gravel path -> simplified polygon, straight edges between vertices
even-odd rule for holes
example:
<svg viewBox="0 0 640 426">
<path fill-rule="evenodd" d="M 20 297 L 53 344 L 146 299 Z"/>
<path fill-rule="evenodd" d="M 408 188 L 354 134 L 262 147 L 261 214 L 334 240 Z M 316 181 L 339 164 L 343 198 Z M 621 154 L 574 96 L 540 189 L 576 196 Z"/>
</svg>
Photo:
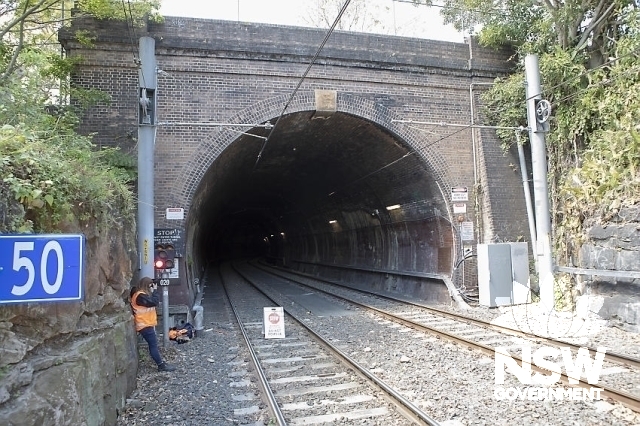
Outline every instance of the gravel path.
<svg viewBox="0 0 640 426">
<path fill-rule="evenodd" d="M 187 343 L 178 345 L 171 341 L 170 347 L 161 350 L 166 360 L 176 367 L 176 371 L 160 373 L 149 356 L 145 343 L 139 346 L 140 359 L 137 386 L 118 421 L 117 426 L 151 425 L 212 426 L 233 425 L 268 425 L 268 421 L 248 422 L 249 415 L 245 416 L 234 411 L 246 405 L 242 402 L 250 398 L 258 399 L 259 391 L 256 383 L 251 382 L 242 387 L 231 387 L 238 382 L 235 375 L 249 369 L 249 354 L 242 350 L 242 337 L 222 296 L 221 289 L 216 286 L 206 286 L 202 303 L 204 310 L 204 331 Z M 263 408 L 265 403 L 257 401 Z"/>
<path fill-rule="evenodd" d="M 600 401 L 594 404 L 587 401 L 496 401 L 493 395 L 493 360 L 473 351 L 430 337 L 421 336 L 415 332 L 368 315 L 350 316 L 343 324 L 339 318 L 309 318 L 317 328 L 336 333 L 335 343 L 346 347 L 352 356 L 390 383 L 404 390 L 437 418 L 451 426 L 478 424 L 491 425 L 640 425 L 640 417 L 624 407 Z M 205 330 L 188 344 L 174 344 L 163 350 L 165 358 L 178 369 L 170 373 L 158 373 L 144 345 L 140 346 L 140 364 L 137 387 L 116 425 L 270 425 L 268 418 L 255 420 L 255 416 L 241 411 L 250 398 L 263 409 L 256 383 L 249 379 L 240 387 L 235 387 L 239 375 L 250 377 L 248 355 L 244 352 L 240 336 L 215 282 L 217 278 L 206 286 L 203 301 Z M 621 352 L 620 348 L 628 348 L 630 353 L 638 349 L 638 335 L 603 325 L 595 334 L 589 335 L 588 344 L 596 345 L 603 342 Z M 474 308 L 470 314 L 479 318 L 496 320 L 503 316 L 504 322 L 523 306 L 490 311 L 485 308 Z M 372 323 L 384 323 L 387 327 L 385 332 L 370 332 Z"/>
</svg>

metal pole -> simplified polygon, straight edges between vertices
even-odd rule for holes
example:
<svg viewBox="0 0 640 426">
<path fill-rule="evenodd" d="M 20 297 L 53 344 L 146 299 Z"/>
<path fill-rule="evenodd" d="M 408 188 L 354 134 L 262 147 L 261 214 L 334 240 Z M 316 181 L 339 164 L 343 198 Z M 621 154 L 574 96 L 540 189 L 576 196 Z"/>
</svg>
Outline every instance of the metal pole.
<svg viewBox="0 0 640 426">
<path fill-rule="evenodd" d="M 157 68 L 155 54 L 155 40 L 150 37 L 141 37 L 139 41 L 140 66 L 139 72 L 138 155 L 138 239 L 140 258 L 140 277 L 163 278 L 155 276 L 155 271 L 153 255 L 154 235 L 154 216 L 155 212 L 154 193 L 154 158 L 155 138 L 157 125 L 156 102 L 157 78 Z M 168 285 L 162 285 L 162 294 L 163 341 L 165 349 L 169 343 L 169 308 Z"/>
<path fill-rule="evenodd" d="M 155 39 L 148 37 L 141 37 L 139 41 L 140 66 L 139 71 L 139 86 L 138 143 L 138 246 L 140 258 L 140 278 L 145 277 L 155 278 L 154 274 L 153 255 L 154 233 L 154 168 L 155 120 L 156 63 L 155 58 Z"/>
<path fill-rule="evenodd" d="M 530 233 L 531 243 L 535 266 L 535 271 L 538 272 L 538 263 L 536 237 L 535 215 L 533 209 L 527 173 L 527 168 L 523 145 L 520 139 L 520 131 L 516 131 L 517 146 L 518 150 L 520 166 L 526 205 L 529 229 Z"/>
<path fill-rule="evenodd" d="M 525 59 L 527 111 L 532 157 L 532 167 L 534 191 L 536 219 L 538 270 L 540 294 L 540 300 L 546 312 L 551 312 L 554 308 L 554 287 L 553 264 L 551 252 L 551 238 L 550 233 L 551 229 L 547 177 L 547 160 L 545 140 L 545 130 L 538 121 L 536 113 L 537 101 L 542 99 L 541 92 L 538 56 L 529 54 Z"/>
<path fill-rule="evenodd" d="M 163 326 L 163 347 L 166 349 L 169 345 L 170 341 L 169 336 L 169 316 L 170 318 L 169 311 L 169 290 L 168 292 L 169 286 L 164 284 L 162 287 L 162 300 L 163 308 L 162 312 Z"/>
</svg>

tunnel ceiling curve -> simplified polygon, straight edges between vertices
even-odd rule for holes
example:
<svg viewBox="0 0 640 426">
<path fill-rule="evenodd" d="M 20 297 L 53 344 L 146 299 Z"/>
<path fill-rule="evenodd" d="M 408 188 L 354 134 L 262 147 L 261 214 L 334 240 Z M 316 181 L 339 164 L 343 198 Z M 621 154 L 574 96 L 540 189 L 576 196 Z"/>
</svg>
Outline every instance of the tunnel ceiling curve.
<svg viewBox="0 0 640 426">
<path fill-rule="evenodd" d="M 191 223 L 198 227 L 193 240 L 197 255 L 211 260 L 207 252 L 215 246 L 217 254 L 226 252 L 225 245 L 240 240 L 260 241 L 267 235 L 277 233 L 297 233 L 331 231 L 330 221 L 337 221 L 342 230 L 368 225 L 347 220 L 349 213 L 359 212 L 361 217 L 371 217 L 371 225 L 425 219 L 438 214 L 446 216 L 446 208 L 436 183 L 427 166 L 415 151 L 381 126 L 362 118 L 339 112 L 325 119 L 314 118 L 314 110 L 283 115 L 274 129 L 270 130 L 256 127 L 244 132 L 269 138 L 258 161 L 258 156 L 266 140 L 240 133 L 238 138 L 221 153 L 205 174 L 194 197 L 194 210 L 190 212 Z M 386 207 L 400 205 L 400 209 L 389 211 Z M 270 121 L 275 124 L 277 117 Z"/>
</svg>

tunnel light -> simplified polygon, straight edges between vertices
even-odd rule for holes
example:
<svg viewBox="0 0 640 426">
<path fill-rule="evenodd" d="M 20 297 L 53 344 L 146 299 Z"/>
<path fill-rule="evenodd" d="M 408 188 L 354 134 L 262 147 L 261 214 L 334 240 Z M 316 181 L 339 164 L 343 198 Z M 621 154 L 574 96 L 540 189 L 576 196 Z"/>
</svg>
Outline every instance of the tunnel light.
<svg viewBox="0 0 640 426">
<path fill-rule="evenodd" d="M 396 205 L 391 205 L 386 207 L 386 209 L 390 211 L 392 210 L 399 209 L 401 206 L 398 204 L 394 204 Z"/>
<path fill-rule="evenodd" d="M 337 220 L 331 220 L 330 219 L 329 224 L 333 224 L 337 223 Z"/>
<path fill-rule="evenodd" d="M 285 233 L 283 232 L 281 232 L 280 235 L 284 238 L 285 237 Z"/>
</svg>

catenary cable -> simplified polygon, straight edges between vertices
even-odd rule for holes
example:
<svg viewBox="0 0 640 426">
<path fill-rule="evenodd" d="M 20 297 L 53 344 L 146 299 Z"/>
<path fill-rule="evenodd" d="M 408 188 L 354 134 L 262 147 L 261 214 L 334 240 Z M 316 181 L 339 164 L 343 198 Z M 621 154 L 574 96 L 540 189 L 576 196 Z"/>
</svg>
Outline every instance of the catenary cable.
<svg viewBox="0 0 640 426">
<path fill-rule="evenodd" d="M 139 58 L 136 53 L 137 46 L 136 46 L 134 41 L 136 37 L 135 31 L 135 27 L 131 10 L 131 5 L 129 0 L 127 0 L 128 6 L 128 16 L 127 13 L 127 8 L 125 4 L 124 0 L 121 0 L 128 34 L 134 63 L 139 67 L 143 82 L 146 88 L 146 82 L 144 74 L 140 67 L 141 63 Z"/>
<path fill-rule="evenodd" d="M 264 142 L 258 155 L 254 166 L 254 170 L 260 160 L 266 146 L 269 140 L 273 134 L 280 120 L 289 106 L 311 68 L 317 59 L 324 46 L 340 20 L 351 0 L 346 0 L 334 22 L 316 52 L 316 53 L 302 76 L 299 80 L 297 85 L 284 106 L 273 127 L 267 138 Z"/>
</svg>

